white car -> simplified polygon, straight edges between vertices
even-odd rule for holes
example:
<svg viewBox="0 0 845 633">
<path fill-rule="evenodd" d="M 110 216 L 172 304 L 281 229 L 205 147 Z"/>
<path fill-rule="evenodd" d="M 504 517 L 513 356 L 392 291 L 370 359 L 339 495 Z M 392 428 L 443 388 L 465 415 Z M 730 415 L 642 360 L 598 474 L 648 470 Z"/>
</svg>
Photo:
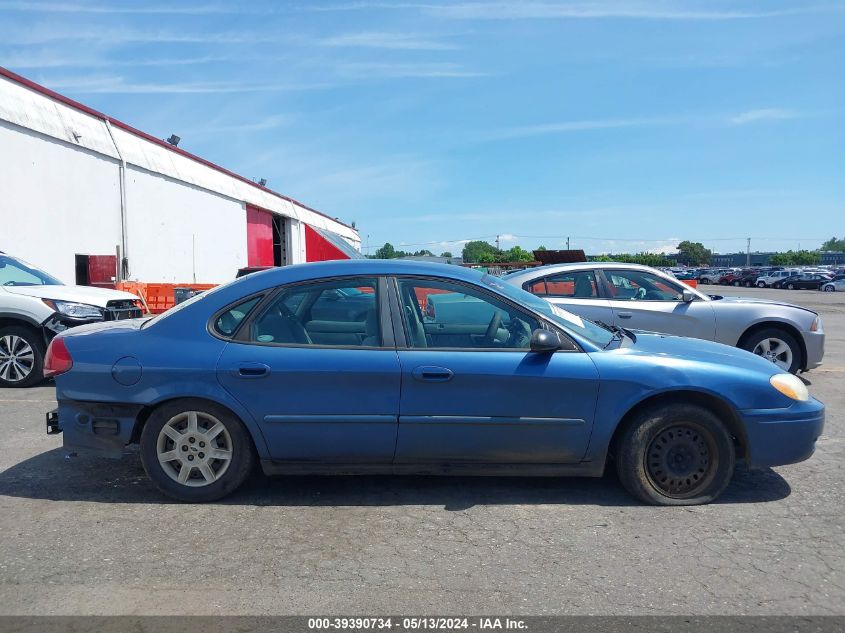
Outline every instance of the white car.
<svg viewBox="0 0 845 633">
<path fill-rule="evenodd" d="M 791 269 L 789 270 L 784 270 L 772 271 L 765 275 L 759 276 L 756 281 L 756 287 L 763 288 L 769 287 L 774 283 L 780 280 L 798 273 L 797 269 Z"/>
<path fill-rule="evenodd" d="M 841 279 L 833 280 L 822 285 L 821 289 L 826 292 L 845 291 L 845 278 Z"/>
<path fill-rule="evenodd" d="M 44 356 L 49 341 L 58 333 L 71 327 L 94 322 L 141 317 L 143 312 L 139 298 L 129 293 L 108 289 L 84 286 L 69 286 L 48 274 L 20 260 L 0 252 L 0 387 L 22 387 L 31 386 L 42 379 Z"/>
</svg>

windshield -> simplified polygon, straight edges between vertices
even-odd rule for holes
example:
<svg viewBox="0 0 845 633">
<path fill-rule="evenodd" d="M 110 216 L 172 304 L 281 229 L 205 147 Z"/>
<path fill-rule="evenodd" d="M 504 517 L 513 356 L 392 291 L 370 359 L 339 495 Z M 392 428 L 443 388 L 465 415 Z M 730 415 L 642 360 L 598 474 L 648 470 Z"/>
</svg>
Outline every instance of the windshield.
<svg viewBox="0 0 845 633">
<path fill-rule="evenodd" d="M 555 324 L 588 340 L 600 347 L 604 347 L 613 339 L 613 332 L 588 319 L 583 318 L 560 308 L 524 290 L 485 273 L 481 278 L 481 282 L 492 289 L 518 303 L 526 306 L 545 316 Z"/>
<path fill-rule="evenodd" d="M 10 256 L 0 254 L 0 285 L 9 286 L 63 285 L 62 282 L 48 274 L 20 260 Z"/>
</svg>

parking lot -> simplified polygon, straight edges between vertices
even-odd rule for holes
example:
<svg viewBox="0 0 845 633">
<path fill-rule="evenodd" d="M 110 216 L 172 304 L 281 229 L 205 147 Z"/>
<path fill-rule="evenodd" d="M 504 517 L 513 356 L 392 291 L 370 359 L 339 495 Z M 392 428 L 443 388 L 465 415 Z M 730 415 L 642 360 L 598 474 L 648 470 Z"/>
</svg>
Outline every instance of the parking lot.
<svg viewBox="0 0 845 633">
<path fill-rule="evenodd" d="M 820 311 L 827 335 L 825 365 L 805 375 L 812 393 L 827 404 L 827 427 L 810 462 L 756 472 L 740 468 L 727 492 L 712 506 L 664 508 L 642 506 L 621 489 L 611 472 L 601 479 L 318 477 L 268 479 L 257 474 L 245 488 L 220 503 L 192 506 L 169 503 L 151 487 L 136 456 L 117 462 L 62 454 L 61 437 L 44 434 L 44 412 L 54 406 L 52 385 L 0 391 L 0 614 L 382 614 L 386 613 L 651 614 L 845 614 L 845 491 L 845 293 L 703 287 L 705 292 L 788 300 Z"/>
</svg>

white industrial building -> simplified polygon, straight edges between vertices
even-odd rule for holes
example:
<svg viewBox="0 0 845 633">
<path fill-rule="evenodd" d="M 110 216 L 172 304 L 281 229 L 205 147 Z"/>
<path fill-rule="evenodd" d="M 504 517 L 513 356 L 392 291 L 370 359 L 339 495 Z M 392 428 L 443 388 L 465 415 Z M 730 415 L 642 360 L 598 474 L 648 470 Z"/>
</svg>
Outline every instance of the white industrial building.
<svg viewBox="0 0 845 633">
<path fill-rule="evenodd" d="M 346 257 L 360 247 L 360 237 L 355 229 L 244 178 L 34 83 L 0 67 L 0 250 L 24 259 L 68 283 L 94 283 L 106 285 L 109 277 L 151 283 L 219 283 L 231 280 L 240 267 L 277 265 Z M 95 280 L 96 269 L 106 263 L 106 279 Z"/>
</svg>

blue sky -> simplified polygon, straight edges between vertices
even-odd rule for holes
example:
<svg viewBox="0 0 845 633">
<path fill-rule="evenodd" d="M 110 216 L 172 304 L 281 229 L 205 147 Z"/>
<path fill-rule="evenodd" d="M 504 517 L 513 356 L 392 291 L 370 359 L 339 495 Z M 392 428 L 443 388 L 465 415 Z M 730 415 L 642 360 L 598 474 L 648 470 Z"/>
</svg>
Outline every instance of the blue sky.
<svg viewBox="0 0 845 633">
<path fill-rule="evenodd" d="M 138 2 L 0 1 L 0 64 L 156 136 L 181 135 L 181 147 L 249 177 L 268 179 L 270 187 L 346 221 L 355 221 L 371 250 L 387 241 L 407 250 L 460 251 L 460 240 L 501 237 L 503 246 L 562 248 L 566 238 L 589 253 L 671 249 L 681 238 L 702 241 L 716 252 L 743 250 L 749 235 L 755 250 L 817 247 L 824 238 L 845 233 L 845 0 L 692 1 L 646 0 L 447 2 L 440 1 L 232 2 L 181 0 Z"/>
</svg>

